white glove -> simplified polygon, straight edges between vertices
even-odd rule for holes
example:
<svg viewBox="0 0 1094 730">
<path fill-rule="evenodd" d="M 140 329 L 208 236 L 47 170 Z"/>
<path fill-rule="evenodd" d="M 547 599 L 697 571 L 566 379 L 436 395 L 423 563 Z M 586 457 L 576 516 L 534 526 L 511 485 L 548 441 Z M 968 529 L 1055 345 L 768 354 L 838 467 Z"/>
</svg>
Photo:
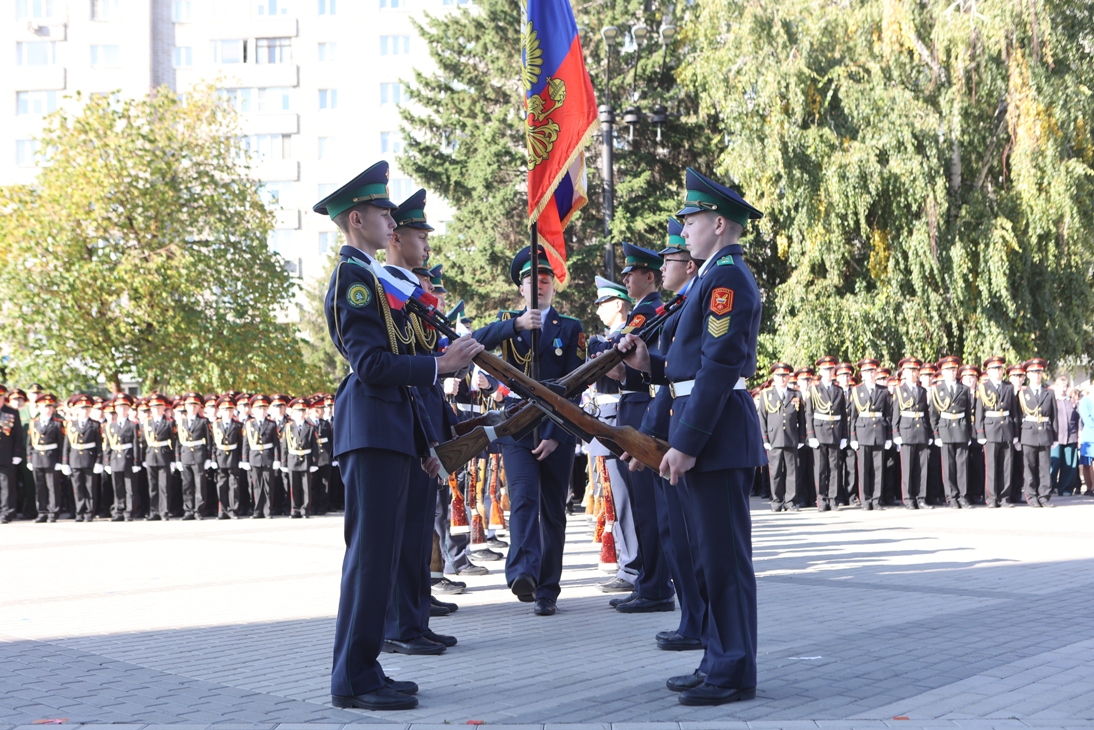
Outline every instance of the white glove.
<svg viewBox="0 0 1094 730">
<path fill-rule="evenodd" d="M 770 451 L 772 447 L 771 446 L 770 444 L 765 442 L 763 445 L 765 451 Z"/>
<path fill-rule="evenodd" d="M 1018 437 L 1014 437 L 1012 440 L 1012 444 L 1017 445 L 1019 445 L 1019 441 L 1020 441 Z"/>
<path fill-rule="evenodd" d="M 972 440 L 971 438 L 970 438 L 967 443 L 967 446 L 971 446 Z"/>
<path fill-rule="evenodd" d="M 1021 451 L 1022 449 L 1022 444 L 1020 443 L 1015 443 L 1014 445 L 1016 450 Z"/>
<path fill-rule="evenodd" d="M 886 440 L 883 447 L 886 451 L 887 450 L 891 449 L 893 445 L 893 441 L 891 440 Z"/>
<path fill-rule="evenodd" d="M 797 447 L 798 449 L 802 448 L 804 444 L 800 442 L 797 445 Z"/>
<path fill-rule="evenodd" d="M 903 445 L 903 441 L 902 437 L 898 435 L 894 437 L 893 442 L 894 443 L 899 447 Z"/>
<path fill-rule="evenodd" d="M 820 444 L 818 438 L 809 438 L 808 443 L 811 448 L 818 448 Z"/>
<path fill-rule="evenodd" d="M 319 467 L 314 465 L 310 467 L 309 468 L 309 473 L 314 473 L 318 471 Z"/>
<path fill-rule="evenodd" d="M 62 467 L 65 465 L 59 463 L 55 465 L 54 470 L 57 471 L 63 471 Z"/>
<path fill-rule="evenodd" d="M 69 465 L 61 464 L 60 466 L 60 470 L 64 475 L 69 476 L 71 475 L 72 471 Z"/>
<path fill-rule="evenodd" d="M 215 462 L 208 458 L 205 462 L 205 469 L 216 469 L 217 467 L 215 463 Z"/>
<path fill-rule="evenodd" d="M 273 470 L 280 470 L 281 468 L 281 463 L 279 460 L 275 460 L 272 465 Z"/>
<path fill-rule="evenodd" d="M 928 446 L 933 446 L 934 444 L 934 439 L 932 438 L 928 440 Z"/>
<path fill-rule="evenodd" d="M 839 445 L 839 449 L 842 450 L 846 448 L 848 444 L 848 440 L 845 438 L 840 440 Z"/>
<path fill-rule="evenodd" d="M 289 472 L 289 470 L 287 467 L 283 467 L 279 470 L 282 472 L 286 474 L 290 473 Z"/>
<path fill-rule="evenodd" d="M 12 461 L 13 465 L 19 465 L 22 463 L 23 459 L 19 457 L 13 457 Z"/>
<path fill-rule="evenodd" d="M 859 443 L 856 439 L 849 442 L 852 450 L 857 451 L 859 448 Z M 841 449 L 846 442 L 846 441 L 842 441 L 841 444 Z"/>
<path fill-rule="evenodd" d="M 245 471 L 249 471 L 251 469 L 251 465 L 247 462 L 243 460 L 240 464 L 240 468 Z"/>
<path fill-rule="evenodd" d="M 170 468 L 174 471 L 179 472 L 181 472 L 181 464 L 177 462 L 171 462 Z"/>
<path fill-rule="evenodd" d="M 103 473 L 104 469 L 102 464 L 96 463 L 93 468 L 93 473 L 95 474 L 99 474 Z"/>
<path fill-rule="evenodd" d="M 987 442 L 986 438 L 978 438 L 977 440 L 978 444 L 983 445 L 987 443 Z"/>
<path fill-rule="evenodd" d="M 336 460 L 334 461 L 332 461 L 332 466 L 337 467 L 339 466 L 339 462 Z"/>
<path fill-rule="evenodd" d="M 105 466 L 104 468 L 105 472 L 109 474 L 113 474 L 113 468 L 109 466 Z"/>
<path fill-rule="evenodd" d="M 28 469 L 32 471 L 35 469 L 34 465 L 32 462 L 28 462 Z"/>
<path fill-rule="evenodd" d="M 140 472 L 142 468 L 142 467 L 138 465 L 134 465 L 132 468 L 132 473 L 136 474 Z"/>
</svg>

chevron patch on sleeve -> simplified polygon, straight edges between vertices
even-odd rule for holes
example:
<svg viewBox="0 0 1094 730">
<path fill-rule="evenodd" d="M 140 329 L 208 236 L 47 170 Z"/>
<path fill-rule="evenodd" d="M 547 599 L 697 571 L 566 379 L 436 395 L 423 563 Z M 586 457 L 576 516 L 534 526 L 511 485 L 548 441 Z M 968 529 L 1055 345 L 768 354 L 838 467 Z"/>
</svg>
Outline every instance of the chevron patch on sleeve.
<svg viewBox="0 0 1094 730">
<path fill-rule="evenodd" d="M 730 323 L 731 317 L 719 318 L 712 314 L 708 316 L 707 330 L 710 335 L 715 338 L 719 338 L 727 333 Z"/>
</svg>

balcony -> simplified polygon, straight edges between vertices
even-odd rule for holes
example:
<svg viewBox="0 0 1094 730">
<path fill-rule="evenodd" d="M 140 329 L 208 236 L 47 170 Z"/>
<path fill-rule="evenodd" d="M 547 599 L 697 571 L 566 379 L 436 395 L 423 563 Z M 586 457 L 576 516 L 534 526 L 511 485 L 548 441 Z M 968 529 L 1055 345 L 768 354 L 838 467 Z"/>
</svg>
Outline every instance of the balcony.
<svg viewBox="0 0 1094 730">
<path fill-rule="evenodd" d="M 62 20 L 54 18 L 48 19 L 25 21 L 16 21 L 13 25 L 12 36 L 18 41 L 48 40 L 55 41 L 67 41 L 67 24 Z"/>
<path fill-rule="evenodd" d="M 16 67 L 13 86 L 15 91 L 48 90 L 64 90 L 66 86 L 66 68 L 57 64 L 50 66 L 22 66 Z"/>
<path fill-rule="evenodd" d="M 300 211 L 297 209 L 283 209 L 276 211 L 276 221 L 274 225 L 275 229 L 300 229 Z"/>
<path fill-rule="evenodd" d="M 273 64 L 257 64 L 247 63 L 210 66 L 199 74 L 205 78 L 223 78 L 222 86 L 231 87 L 263 88 L 274 87 L 295 87 L 299 85 L 299 68 L 295 63 Z"/>
</svg>

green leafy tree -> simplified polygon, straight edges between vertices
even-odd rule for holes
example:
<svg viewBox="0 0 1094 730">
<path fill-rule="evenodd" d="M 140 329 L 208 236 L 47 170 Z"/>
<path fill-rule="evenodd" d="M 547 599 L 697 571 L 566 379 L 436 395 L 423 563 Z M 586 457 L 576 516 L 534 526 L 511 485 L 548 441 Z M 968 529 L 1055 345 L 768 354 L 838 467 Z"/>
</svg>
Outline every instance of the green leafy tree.
<svg viewBox="0 0 1094 730">
<path fill-rule="evenodd" d="M 293 326 L 277 319 L 295 290 L 281 258 L 266 246 L 273 217 L 261 200 L 238 135 L 234 113 L 211 88 L 195 90 L 184 99 L 162 88 L 146 98 L 113 102 L 106 96 L 90 97 L 79 113 L 56 112 L 49 120 L 41 138 L 45 161 L 35 185 L 0 188 L 0 310 L 3 314 L 5 343 L 16 378 L 39 380 L 63 392 L 102 379 L 115 391 L 125 375 L 136 375 L 144 389 L 251 390 L 309 390 L 317 375 L 307 368 Z"/>
<path fill-rule="evenodd" d="M 408 91 L 416 106 L 403 109 L 406 149 L 398 164 L 431 191 L 450 201 L 456 212 L 444 235 L 433 236 L 431 261 L 444 263 L 449 300 L 464 298 L 478 325 L 492 319 L 496 310 L 517 305 L 516 290 L 507 277 L 512 254 L 529 244 L 526 181 L 527 172 L 523 114 L 524 98 L 521 83 L 521 5 L 507 0 L 483 0 L 472 10 L 428 18 L 418 28 L 437 66 L 435 74 L 417 73 Z M 615 167 L 616 193 L 612 237 L 619 258 L 619 242 L 626 240 L 659 250 L 664 242 L 667 216 L 679 208 L 686 165 L 712 165 L 718 133 L 697 118 L 698 98 L 675 83 L 674 74 L 679 58 L 676 46 L 661 50 L 658 40 L 647 40 L 640 52 L 632 44 L 612 52 L 611 98 L 621 120 L 625 107 L 638 103 L 647 115 L 659 104 L 670 113 L 660 133 L 648 119 L 634 128 L 633 140 L 627 128 L 619 124 Z M 589 204 L 575 218 L 566 233 L 571 284 L 557 297 L 561 310 L 582 318 L 587 329 L 600 330 L 594 315 L 593 276 L 604 272 L 604 238 L 598 139 L 587 150 Z M 600 28 L 610 24 L 634 25 L 640 18 L 651 28 L 654 39 L 663 20 L 639 1 L 576 8 L 577 20 L 582 27 L 587 60 L 601 103 L 609 98 L 604 82 L 607 47 L 600 39 Z"/>
<path fill-rule="evenodd" d="M 304 349 L 304 360 L 311 370 L 321 374 L 323 385 L 318 389 L 327 392 L 334 392 L 340 382 L 350 371 L 348 363 L 338 351 L 330 337 L 325 314 L 324 304 L 330 280 L 339 258 L 337 248 L 327 256 L 323 263 L 322 273 L 305 285 L 303 300 L 300 308 L 299 329 L 307 344 Z"/>
<path fill-rule="evenodd" d="M 763 336 L 761 360 L 809 361 L 827 352 L 849 359 L 871 354 L 892 361 L 908 353 L 930 358 L 953 353 L 973 362 L 995 352 L 1017 360 L 1039 354 L 1055 362 L 1088 361 L 1091 352 L 1094 177 L 1090 124 L 1094 116 L 1094 45 L 1087 3 L 876 0 L 821 5 L 805 0 L 759 3 L 736 0 L 696 0 L 684 37 L 690 53 L 680 78 L 702 98 L 702 108 L 726 139 L 717 170 L 734 179 L 766 216 L 748 239 L 749 246 L 783 260 L 762 283 L 774 320 Z"/>
</svg>

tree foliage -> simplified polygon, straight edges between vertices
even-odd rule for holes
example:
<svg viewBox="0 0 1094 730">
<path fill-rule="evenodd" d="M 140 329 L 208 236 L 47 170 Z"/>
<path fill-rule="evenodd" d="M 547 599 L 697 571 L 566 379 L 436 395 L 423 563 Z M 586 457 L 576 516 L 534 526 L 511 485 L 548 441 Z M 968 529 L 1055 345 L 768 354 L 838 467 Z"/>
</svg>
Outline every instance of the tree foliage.
<svg viewBox="0 0 1094 730">
<path fill-rule="evenodd" d="M 124 377 L 137 376 L 144 389 L 251 390 L 302 390 L 311 388 L 316 376 L 307 369 L 292 325 L 277 320 L 295 289 L 281 259 L 266 246 L 273 217 L 261 201 L 240 142 L 233 113 L 211 88 L 192 92 L 185 99 L 162 89 L 143 99 L 112 101 L 106 96 L 92 96 L 77 114 L 57 112 L 49 119 L 41 140 L 45 163 L 35 184 L 0 189 L 0 299 L 5 327 L 3 337 L 16 377 L 41 381 L 58 390 L 81 388 L 101 377 L 115 391 Z"/>
<path fill-rule="evenodd" d="M 1016 359 L 1039 355 L 1054 361 L 1089 362 L 1091 350 L 1094 187 L 1091 123 L 1094 118 L 1094 49 L 1089 2 L 974 0 L 863 0 L 859 2 L 696 0 L 684 39 L 690 51 L 680 79 L 701 96 L 703 112 L 726 136 L 718 165 L 766 215 L 748 243 L 785 261 L 785 273 L 761 282 L 775 322 L 763 335 L 761 360 L 810 361 L 823 353 L 853 358 L 870 354 L 892 361 L 908 353 L 930 358 L 953 353 L 973 362 L 995 352 Z"/>
</svg>

